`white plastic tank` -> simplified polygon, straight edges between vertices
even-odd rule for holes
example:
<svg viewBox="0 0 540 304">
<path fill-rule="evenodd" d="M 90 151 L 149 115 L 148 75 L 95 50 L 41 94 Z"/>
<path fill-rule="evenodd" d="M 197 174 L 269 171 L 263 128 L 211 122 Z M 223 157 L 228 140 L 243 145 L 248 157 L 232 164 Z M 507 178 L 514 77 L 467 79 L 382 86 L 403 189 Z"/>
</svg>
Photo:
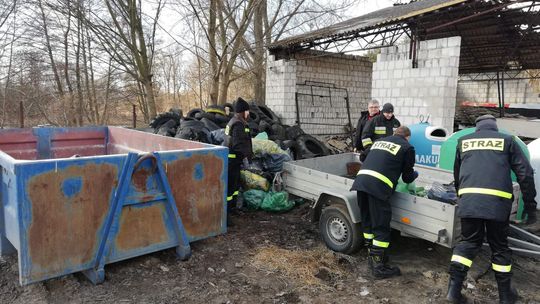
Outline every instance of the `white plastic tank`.
<svg viewBox="0 0 540 304">
<path fill-rule="evenodd" d="M 527 145 L 530 155 L 530 161 L 535 173 L 535 178 L 534 178 L 537 195 L 536 197 L 537 207 L 540 211 L 540 138 L 531 142 Z"/>
</svg>

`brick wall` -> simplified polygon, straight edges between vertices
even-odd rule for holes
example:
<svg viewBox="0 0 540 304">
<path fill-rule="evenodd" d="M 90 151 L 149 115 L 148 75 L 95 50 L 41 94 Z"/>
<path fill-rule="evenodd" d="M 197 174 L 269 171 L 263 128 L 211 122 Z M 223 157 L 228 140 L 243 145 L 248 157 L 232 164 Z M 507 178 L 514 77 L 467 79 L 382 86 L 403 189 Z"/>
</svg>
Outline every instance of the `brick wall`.
<svg viewBox="0 0 540 304">
<path fill-rule="evenodd" d="M 354 128 L 361 111 L 365 110 L 371 94 L 371 82 L 372 63 L 365 57 L 311 51 L 297 54 L 289 60 L 275 60 L 275 56 L 269 55 L 267 62 L 266 102 L 283 120 L 285 124 L 295 124 L 297 117 L 296 99 L 298 96 L 298 114 L 302 128 L 308 133 L 316 135 L 345 133 L 344 126 L 348 123 L 347 104 L 348 97 L 351 120 Z"/>
<path fill-rule="evenodd" d="M 418 68 L 412 68 L 412 62 L 409 58 L 409 43 L 382 49 L 373 68 L 372 96 L 383 104 L 389 102 L 394 105 L 396 117 L 405 125 L 412 124 L 419 122 L 419 115 L 430 116 L 430 121 L 433 125 L 442 126 L 452 132 L 454 120 L 461 39 L 460 36 L 420 42 L 418 50 Z"/>
<path fill-rule="evenodd" d="M 498 104 L 498 94 L 496 76 L 495 72 L 488 74 L 479 76 L 470 74 L 460 76 L 462 80 L 458 81 L 457 101 L 460 103 L 465 101 L 483 103 L 493 103 Z M 505 103 L 516 104 L 540 104 L 540 90 L 534 87 L 528 79 L 516 79 L 518 80 L 504 79 L 504 99 Z M 524 72 L 507 72 L 522 78 L 530 77 Z"/>
</svg>

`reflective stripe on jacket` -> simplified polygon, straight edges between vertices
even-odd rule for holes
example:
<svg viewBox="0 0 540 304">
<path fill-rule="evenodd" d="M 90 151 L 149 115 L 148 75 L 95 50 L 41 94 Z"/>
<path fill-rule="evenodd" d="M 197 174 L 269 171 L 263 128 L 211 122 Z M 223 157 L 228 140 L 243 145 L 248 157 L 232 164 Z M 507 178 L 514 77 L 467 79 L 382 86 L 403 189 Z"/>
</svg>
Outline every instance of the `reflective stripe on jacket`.
<svg viewBox="0 0 540 304">
<path fill-rule="evenodd" d="M 414 148 L 410 145 L 406 139 L 400 136 L 390 136 L 373 143 L 371 150 L 364 162 L 361 169 L 356 177 L 351 190 L 366 192 L 382 200 L 388 200 L 393 193 L 398 180 L 401 175 L 403 180 L 408 183 L 414 181 L 414 173 L 415 153 Z"/>
</svg>

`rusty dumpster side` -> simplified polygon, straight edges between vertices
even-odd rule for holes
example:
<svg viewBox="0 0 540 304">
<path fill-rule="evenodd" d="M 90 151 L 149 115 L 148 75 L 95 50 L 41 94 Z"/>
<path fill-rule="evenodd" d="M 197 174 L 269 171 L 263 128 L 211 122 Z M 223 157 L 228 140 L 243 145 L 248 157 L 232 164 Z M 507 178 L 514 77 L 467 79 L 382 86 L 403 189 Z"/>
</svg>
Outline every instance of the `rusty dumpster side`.
<svg viewBox="0 0 540 304">
<path fill-rule="evenodd" d="M 165 188 L 169 188 L 189 242 L 226 233 L 227 148 L 165 137 L 116 127 L 90 127 L 86 128 L 44 128 L 0 131 L 1 198 L 0 219 L 0 254 L 18 251 L 20 281 L 23 285 L 94 268 L 101 258 L 109 263 L 180 245 L 175 230 L 175 219 L 166 203 Z M 123 181 L 122 172 L 126 166 L 128 152 L 142 154 L 155 151 L 168 182 L 160 179 L 151 160 L 145 160 Z M 126 194 L 119 198 L 118 189 L 120 182 L 128 183 Z M 122 204 L 117 215 L 112 207 L 114 200 Z M 102 249 L 111 247 L 105 253 Z"/>
</svg>

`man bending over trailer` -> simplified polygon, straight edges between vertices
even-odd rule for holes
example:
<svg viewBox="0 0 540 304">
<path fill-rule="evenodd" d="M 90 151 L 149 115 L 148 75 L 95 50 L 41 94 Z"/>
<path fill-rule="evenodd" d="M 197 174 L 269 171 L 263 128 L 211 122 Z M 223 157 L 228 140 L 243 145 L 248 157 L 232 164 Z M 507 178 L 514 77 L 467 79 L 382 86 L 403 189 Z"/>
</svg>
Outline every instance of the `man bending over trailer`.
<svg viewBox="0 0 540 304">
<path fill-rule="evenodd" d="M 418 174 L 413 168 L 415 161 L 415 149 L 408 143 L 411 133 L 408 127 L 400 126 L 395 130 L 394 135 L 375 142 L 371 145 L 371 150 L 364 161 L 351 189 L 357 191 L 357 198 L 361 214 L 361 219 L 365 244 L 368 249 L 368 264 L 373 276 L 378 279 L 401 275 L 399 267 L 388 265 L 388 259 L 385 252 L 389 246 L 391 230 L 390 224 L 392 214 L 389 200 L 395 190 L 400 175 L 405 183 L 411 183 L 417 178 Z"/>
</svg>

